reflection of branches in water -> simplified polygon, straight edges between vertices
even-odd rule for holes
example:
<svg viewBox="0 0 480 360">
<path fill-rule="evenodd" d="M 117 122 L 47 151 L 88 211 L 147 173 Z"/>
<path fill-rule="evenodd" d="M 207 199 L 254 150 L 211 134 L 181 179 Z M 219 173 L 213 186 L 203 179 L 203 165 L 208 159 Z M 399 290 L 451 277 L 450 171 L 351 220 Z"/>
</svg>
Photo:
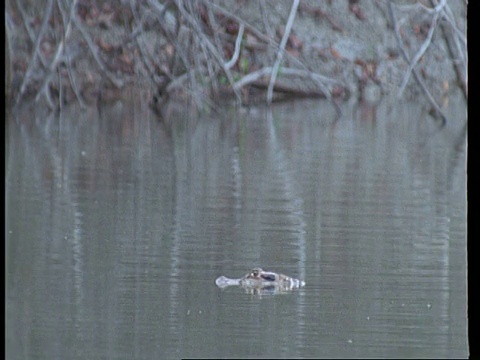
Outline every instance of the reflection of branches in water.
<svg viewBox="0 0 480 360">
<path fill-rule="evenodd" d="M 292 173 L 287 167 L 287 161 L 279 143 L 273 121 L 273 116 L 270 110 L 267 114 L 269 133 L 269 140 L 267 143 L 271 145 L 272 155 L 272 165 L 274 166 L 283 186 L 284 195 L 291 203 L 294 210 L 289 213 L 293 217 L 298 221 L 294 224 L 297 229 L 296 233 L 298 236 L 298 250 L 300 272 L 299 273 L 299 278 L 304 279 L 305 277 L 306 251 L 306 245 L 305 234 L 306 230 L 305 215 L 303 209 L 303 199 L 297 193 L 294 179 L 289 175 Z"/>
<path fill-rule="evenodd" d="M 460 181 L 466 181 L 465 173 L 466 169 L 466 155 L 465 153 L 467 141 L 467 123 L 466 121 L 462 129 L 458 134 L 453 142 L 453 153 L 450 157 L 449 167 L 447 167 L 447 183 L 450 189 L 454 189 L 454 182 L 455 174 L 461 175 Z"/>
<path fill-rule="evenodd" d="M 270 108 L 267 112 L 267 125 L 269 129 L 268 144 L 270 144 L 272 153 L 272 163 L 281 182 L 283 188 L 285 199 L 287 199 L 292 208 L 289 211 L 290 219 L 296 219 L 293 225 L 295 228 L 295 234 L 297 239 L 298 273 L 298 279 L 306 279 L 307 248 L 306 237 L 306 216 L 304 210 L 304 200 L 299 194 L 295 186 L 296 180 L 289 175 L 293 173 L 288 167 L 288 163 L 278 139 L 271 110 Z M 303 306 L 299 306 L 299 314 L 305 315 Z M 296 341 L 301 342 L 305 339 L 298 337 Z M 304 325 L 300 320 L 296 326 Z M 303 315 L 298 318 L 304 318 Z"/>
</svg>

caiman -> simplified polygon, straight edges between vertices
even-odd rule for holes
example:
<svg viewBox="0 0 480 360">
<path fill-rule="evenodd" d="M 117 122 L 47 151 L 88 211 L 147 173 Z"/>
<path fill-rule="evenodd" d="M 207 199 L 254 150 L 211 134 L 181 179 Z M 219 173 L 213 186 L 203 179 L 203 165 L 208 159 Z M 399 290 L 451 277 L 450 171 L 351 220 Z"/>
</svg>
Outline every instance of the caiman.
<svg viewBox="0 0 480 360">
<path fill-rule="evenodd" d="M 260 268 L 254 268 L 242 278 L 234 279 L 223 276 L 218 277 L 215 281 L 216 285 L 221 288 L 224 288 L 228 286 L 239 286 L 248 289 L 262 289 L 284 291 L 305 286 L 305 282 L 304 281 L 281 274 L 273 272 L 265 271 Z"/>
</svg>

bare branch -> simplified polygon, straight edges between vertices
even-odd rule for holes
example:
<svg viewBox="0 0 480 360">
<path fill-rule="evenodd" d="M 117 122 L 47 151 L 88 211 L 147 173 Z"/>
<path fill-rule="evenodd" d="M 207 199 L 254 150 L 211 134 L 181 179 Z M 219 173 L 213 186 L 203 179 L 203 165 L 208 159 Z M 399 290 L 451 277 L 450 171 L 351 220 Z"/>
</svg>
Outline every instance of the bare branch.
<svg viewBox="0 0 480 360">
<path fill-rule="evenodd" d="M 433 5 L 433 9 L 426 6 L 419 2 L 414 3 L 416 4 L 406 5 L 395 5 L 399 10 L 406 11 L 416 10 L 421 9 L 426 12 L 430 14 L 437 14 L 441 12 L 442 11 L 446 5 L 446 0 L 441 0 L 441 2 L 437 5 Z"/>
<path fill-rule="evenodd" d="M 413 69 L 417 64 L 420 59 L 424 54 L 430 45 L 435 30 L 437 25 L 437 20 L 439 16 L 439 12 L 435 12 L 426 38 L 422 45 L 411 61 L 407 70 L 404 76 L 404 78 L 400 87 L 398 95 L 400 98 L 410 77 L 411 73 Z"/>
<path fill-rule="evenodd" d="M 35 36 L 34 32 L 30 26 L 28 17 L 23 6 L 19 0 L 16 0 L 17 9 L 18 8 L 22 18 L 24 26 L 30 39 L 33 42 L 31 43 L 35 42 Z M 47 65 L 47 64 L 46 60 L 44 56 L 40 51 L 38 54 L 42 64 L 46 69 Z"/>
<path fill-rule="evenodd" d="M 271 28 L 269 24 L 268 17 L 265 0 L 260 0 L 260 4 L 262 13 L 262 17 L 265 29 L 269 37 L 273 39 L 274 37 L 274 33 Z"/>
<path fill-rule="evenodd" d="M 49 18 L 50 18 L 53 6 L 53 0 L 49 0 L 45 12 L 44 17 L 33 48 L 32 56 L 24 76 L 21 87 L 16 99 L 16 104 L 18 104 L 22 97 L 26 89 L 26 87 L 30 77 L 30 74 L 35 64 L 36 59 L 39 53 L 39 48 L 41 40 L 47 28 Z"/>
<path fill-rule="evenodd" d="M 77 0 L 75 0 L 71 6 L 70 13 L 66 27 L 65 33 L 57 48 L 56 53 L 49 67 L 49 72 L 45 78 L 41 87 L 36 96 L 35 101 L 38 101 L 40 96 L 45 90 L 50 82 L 52 76 L 59 62 L 65 46 L 65 43 L 68 39 L 70 35 L 72 26 L 71 25 L 71 20 L 74 15 Z M 60 2 L 57 0 L 58 7 L 64 16 L 62 11 Z M 61 81 L 58 86 L 61 88 Z"/>
<path fill-rule="evenodd" d="M 392 2 L 388 2 L 389 13 L 392 23 L 394 30 L 395 35 L 399 47 L 403 57 L 406 62 L 411 65 L 412 63 L 409 58 L 398 30 L 398 27 L 394 11 Z M 421 77 L 415 68 L 412 68 L 415 78 L 422 89 L 426 95 L 430 102 L 442 119 L 442 126 L 446 124 L 447 119 L 433 97 L 428 90 Z"/>
<path fill-rule="evenodd" d="M 67 52 L 66 56 L 66 60 L 67 70 L 71 86 L 77 99 L 78 100 L 81 107 L 85 109 L 86 105 L 81 95 L 77 85 L 76 82 L 71 65 L 71 61 L 70 56 Z"/>
<path fill-rule="evenodd" d="M 117 88 L 121 88 L 123 85 L 123 81 L 117 78 L 112 74 L 107 69 L 100 57 L 96 49 L 96 45 L 93 42 L 88 33 L 83 26 L 80 21 L 74 13 L 73 20 L 74 24 L 79 30 L 86 41 L 93 56 L 101 70 L 106 74 L 109 79 Z"/>
<path fill-rule="evenodd" d="M 240 24 L 244 24 L 245 28 L 253 34 L 259 39 L 265 41 L 266 43 L 270 43 L 274 40 L 265 35 L 260 31 L 255 28 L 255 27 L 239 17 L 231 13 L 227 10 L 218 5 L 213 3 L 213 2 L 205 0 L 203 0 L 203 2 L 206 6 L 211 7 L 216 10 L 220 13 L 237 22 Z M 274 44 L 279 45 L 274 42 Z"/>
<path fill-rule="evenodd" d="M 178 7 L 182 15 L 192 28 L 194 34 L 200 43 L 204 43 L 217 62 L 223 69 L 224 73 L 226 74 L 227 78 L 232 86 L 234 83 L 233 76 L 230 71 L 225 65 L 223 61 L 222 57 L 218 51 L 201 30 L 198 24 L 192 16 L 186 10 L 182 5 L 183 4 L 178 4 Z M 234 90 L 236 96 L 238 101 L 241 102 L 241 95 L 238 91 Z"/>
<path fill-rule="evenodd" d="M 298 69 L 288 68 L 282 68 L 281 73 L 285 75 L 289 75 L 302 77 L 311 79 L 316 82 L 327 97 L 329 96 L 329 92 L 327 88 L 322 83 L 341 84 L 341 82 L 331 78 L 326 77 L 322 75 L 308 71 Z M 275 69 L 272 67 L 264 67 L 259 70 L 248 74 L 234 84 L 234 88 L 240 89 L 244 86 L 256 81 L 264 76 L 271 75 Z"/>
<path fill-rule="evenodd" d="M 240 52 L 240 46 L 244 31 L 244 25 L 243 22 L 240 26 L 237 36 L 235 44 L 235 50 L 233 55 L 230 61 L 229 61 L 224 64 L 225 68 L 229 69 L 234 66 L 238 59 Z"/>
<path fill-rule="evenodd" d="M 467 67 L 466 62 L 466 39 L 464 34 L 457 29 L 452 12 L 448 5 L 446 5 L 443 12 L 444 19 L 446 19 L 446 23 L 442 22 L 440 26 L 450 54 L 457 77 L 458 82 L 461 84 L 461 88 L 465 99 L 467 99 L 466 70 Z M 451 30 L 451 36 L 447 33 Z"/>
<path fill-rule="evenodd" d="M 283 57 L 283 55 L 285 48 L 293 23 L 299 3 L 299 0 L 293 0 L 293 2 L 283 37 L 280 44 L 280 48 L 277 53 L 277 57 L 273 67 L 272 77 L 271 77 L 269 86 L 267 92 L 267 103 L 271 105 L 273 93 L 273 88 L 281 61 Z"/>
</svg>

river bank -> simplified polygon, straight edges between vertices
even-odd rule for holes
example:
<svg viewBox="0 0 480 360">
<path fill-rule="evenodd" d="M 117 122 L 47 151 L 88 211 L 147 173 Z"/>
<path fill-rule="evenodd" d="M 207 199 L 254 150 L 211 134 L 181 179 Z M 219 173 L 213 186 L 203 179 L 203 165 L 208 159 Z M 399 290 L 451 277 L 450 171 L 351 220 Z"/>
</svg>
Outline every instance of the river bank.
<svg viewBox="0 0 480 360">
<path fill-rule="evenodd" d="M 274 1 L 176 1 L 161 3 L 150 0 L 130 3 L 107 0 L 78 0 L 67 9 L 62 3 L 50 0 L 45 7 L 30 1 L 20 1 L 6 6 L 6 92 L 12 104 L 31 98 L 53 109 L 77 100 L 86 107 L 123 96 L 125 88 L 139 86 L 149 91 L 153 108 L 160 108 L 168 101 L 190 98 L 199 106 L 212 106 L 220 99 L 233 99 L 242 104 L 276 101 L 294 97 L 323 97 L 339 103 L 352 98 L 374 103 L 384 96 L 425 97 L 436 111 L 441 111 L 451 92 L 461 90 L 466 98 L 466 2 L 394 1 Z"/>
</svg>

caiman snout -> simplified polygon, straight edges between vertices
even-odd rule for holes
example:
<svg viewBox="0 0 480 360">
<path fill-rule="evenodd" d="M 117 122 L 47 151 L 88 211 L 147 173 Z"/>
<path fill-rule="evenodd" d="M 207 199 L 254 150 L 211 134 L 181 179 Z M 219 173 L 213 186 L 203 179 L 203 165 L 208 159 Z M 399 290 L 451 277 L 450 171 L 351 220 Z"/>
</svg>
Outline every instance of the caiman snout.
<svg viewBox="0 0 480 360">
<path fill-rule="evenodd" d="M 224 276 L 219 276 L 215 281 L 216 285 L 222 288 L 224 287 L 231 286 L 236 286 L 240 285 L 240 283 L 241 279 L 231 279 Z"/>
</svg>

